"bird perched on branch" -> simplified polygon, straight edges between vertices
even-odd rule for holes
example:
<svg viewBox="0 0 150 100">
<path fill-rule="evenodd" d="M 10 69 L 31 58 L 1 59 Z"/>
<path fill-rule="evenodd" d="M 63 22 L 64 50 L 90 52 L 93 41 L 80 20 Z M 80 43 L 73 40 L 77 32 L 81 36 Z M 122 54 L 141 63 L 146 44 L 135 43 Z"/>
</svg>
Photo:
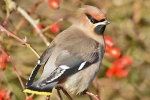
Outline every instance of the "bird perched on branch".
<svg viewBox="0 0 150 100">
<path fill-rule="evenodd" d="M 87 5 L 82 8 L 78 9 L 83 13 L 79 19 L 75 22 L 67 29 L 62 32 L 54 39 L 50 45 L 42 55 L 38 61 L 37 64 L 31 73 L 31 74 L 26 85 L 27 88 L 23 92 L 31 93 L 47 95 L 50 95 L 54 87 L 60 87 L 64 89 L 70 93 L 74 93 L 78 94 L 84 92 L 82 91 L 86 90 L 93 80 L 99 69 L 105 50 L 105 45 L 103 35 L 106 25 L 110 23 L 109 22 L 103 12 L 101 11 L 97 8 L 92 6 Z M 41 66 L 45 66 L 42 74 L 40 78 L 35 82 L 33 82 L 36 75 Z"/>
</svg>

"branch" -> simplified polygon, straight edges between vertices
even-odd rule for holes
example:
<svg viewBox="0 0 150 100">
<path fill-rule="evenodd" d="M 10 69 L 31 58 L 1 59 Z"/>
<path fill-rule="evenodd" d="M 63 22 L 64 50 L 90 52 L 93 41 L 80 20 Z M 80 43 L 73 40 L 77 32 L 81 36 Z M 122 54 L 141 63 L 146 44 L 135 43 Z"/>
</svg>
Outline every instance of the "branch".
<svg viewBox="0 0 150 100">
<path fill-rule="evenodd" d="M 17 70 L 15 66 L 11 57 L 9 55 L 8 60 L 8 62 L 10 62 L 14 70 L 14 72 L 18 78 L 23 90 L 25 89 L 25 87 L 21 78 L 19 75 Z M 6 53 L 8 55 L 2 47 L 0 44 L 0 51 Z M 26 99 L 28 97 L 26 93 L 25 92 Z"/>
<path fill-rule="evenodd" d="M 3 31 L 7 33 L 7 35 L 13 37 L 22 43 L 26 45 L 29 49 L 35 53 L 38 58 L 40 57 L 40 56 L 34 48 L 25 40 L 21 38 L 15 34 L 13 34 L 13 33 L 9 31 L 1 25 L 0 26 L 0 31 Z"/>
<path fill-rule="evenodd" d="M 43 40 L 46 45 L 49 46 L 49 43 L 45 36 L 44 36 L 42 32 L 38 27 L 34 20 L 29 16 L 27 12 L 20 7 L 18 5 L 17 10 L 17 11 L 21 13 L 23 15 L 21 16 L 25 16 L 24 17 L 36 30 L 39 35 Z"/>
<path fill-rule="evenodd" d="M 42 32 L 38 27 L 36 23 L 24 9 L 23 9 L 14 2 L 11 0 L 8 1 L 9 5 L 13 4 L 14 9 L 15 9 L 19 12 L 20 12 L 21 15 L 33 26 L 39 35 L 47 46 L 49 46 L 49 44 L 50 44 L 46 38 L 43 34 Z M 12 8 L 11 7 L 11 9 L 12 9 Z"/>
</svg>

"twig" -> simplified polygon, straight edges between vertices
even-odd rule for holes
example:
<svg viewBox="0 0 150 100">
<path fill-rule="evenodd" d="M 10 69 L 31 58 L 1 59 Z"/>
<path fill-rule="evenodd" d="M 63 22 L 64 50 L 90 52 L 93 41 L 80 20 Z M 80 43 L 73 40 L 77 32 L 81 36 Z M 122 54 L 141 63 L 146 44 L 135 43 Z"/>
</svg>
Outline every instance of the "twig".
<svg viewBox="0 0 150 100">
<path fill-rule="evenodd" d="M 58 19 L 56 22 L 55 22 L 49 26 L 45 27 L 47 28 L 42 29 L 42 32 L 45 32 L 46 31 L 50 28 L 55 24 L 59 23 L 59 22 L 63 21 L 63 18 Z"/>
<path fill-rule="evenodd" d="M 35 11 L 36 7 L 37 8 L 39 4 L 43 2 L 45 0 L 38 0 L 27 12 L 30 14 Z"/>
<path fill-rule="evenodd" d="M 95 95 L 92 93 L 88 91 L 86 91 L 86 94 L 92 97 L 96 100 L 101 100 L 96 96 L 98 95 Z"/>
<path fill-rule="evenodd" d="M 11 6 L 12 3 L 15 9 L 16 8 L 17 11 L 20 12 L 21 15 L 34 27 L 39 35 L 47 46 L 49 45 L 49 43 L 45 36 L 43 34 L 41 30 L 40 30 L 35 22 L 29 15 L 26 11 L 19 6 L 13 1 L 9 0 L 8 2 Z"/>
<path fill-rule="evenodd" d="M 5 26 L 9 19 L 10 15 L 9 2 L 8 0 L 4 0 L 6 5 L 6 15 L 5 19 L 2 24 L 4 26 Z"/>
<path fill-rule="evenodd" d="M 5 26 L 9 19 L 9 18 L 8 14 L 5 18 L 5 19 L 2 24 L 2 26 Z"/>
<path fill-rule="evenodd" d="M 43 34 L 42 32 L 38 27 L 34 20 L 29 16 L 27 12 L 20 7 L 18 5 L 17 10 L 17 11 L 21 13 L 23 15 L 21 16 L 25 16 L 24 17 L 35 29 L 39 35 L 43 40 L 46 45 L 49 46 L 49 44 L 50 44 L 46 38 Z"/>
<path fill-rule="evenodd" d="M 9 57 L 8 60 L 12 65 L 13 68 L 15 73 L 17 76 L 19 80 L 23 90 L 25 89 L 25 87 L 21 79 L 15 66 L 13 62 L 11 57 Z M 26 93 L 25 92 L 25 94 L 26 94 Z"/>
<path fill-rule="evenodd" d="M 18 78 L 23 90 L 25 89 L 25 87 L 21 78 L 19 75 L 17 70 L 15 66 L 11 57 L 9 55 L 8 60 L 8 62 L 10 62 L 14 70 L 14 72 Z M 4 50 L 0 44 L 0 51 L 5 52 L 7 54 Z M 26 99 L 28 97 L 26 93 L 25 92 Z"/>
<path fill-rule="evenodd" d="M 99 93 L 100 95 L 100 91 L 99 87 L 100 87 L 98 83 L 98 78 L 96 76 L 95 78 L 92 83 L 93 83 L 94 88 L 95 88 L 98 95 L 98 98 L 100 98 Z"/>
<path fill-rule="evenodd" d="M 35 10 L 38 6 L 40 4 L 44 1 L 43 0 L 39 0 L 30 8 L 29 8 L 27 12 L 29 15 L 35 11 Z M 25 20 L 25 18 L 23 16 L 17 25 L 16 24 L 16 28 L 15 32 L 20 29 L 20 27 L 24 24 Z"/>
<path fill-rule="evenodd" d="M 55 37 L 55 36 L 50 34 L 46 32 L 45 33 L 44 32 L 45 36 L 49 37 L 50 39 L 54 39 Z"/>
<path fill-rule="evenodd" d="M 0 26 L 0 31 L 2 31 L 6 32 L 8 36 L 12 36 L 13 37 L 22 43 L 26 45 L 29 49 L 35 53 L 38 58 L 40 57 L 36 50 L 25 40 L 16 35 L 9 31 L 1 25 Z"/>
<path fill-rule="evenodd" d="M 50 95 L 46 97 L 46 100 L 50 100 Z"/>
</svg>

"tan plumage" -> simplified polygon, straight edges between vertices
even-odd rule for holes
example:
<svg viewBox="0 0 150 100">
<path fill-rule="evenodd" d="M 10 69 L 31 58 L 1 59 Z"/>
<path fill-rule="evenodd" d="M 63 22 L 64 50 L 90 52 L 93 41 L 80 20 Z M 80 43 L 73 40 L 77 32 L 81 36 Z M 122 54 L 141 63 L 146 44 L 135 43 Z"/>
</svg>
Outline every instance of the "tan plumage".
<svg viewBox="0 0 150 100">
<path fill-rule="evenodd" d="M 53 88 L 53 87 L 58 86 L 63 88 L 69 92 L 72 93 L 80 93 L 87 89 L 88 87 L 91 83 L 99 69 L 100 64 L 104 53 L 105 51 L 105 44 L 103 38 L 103 33 L 105 29 L 105 26 L 110 23 L 106 20 L 106 19 L 105 15 L 97 8 L 92 6 L 84 6 L 86 7 L 80 9 L 83 13 L 79 19 L 71 26 L 67 29 L 62 32 L 56 37 L 48 48 L 43 54 L 31 74 L 27 83 L 27 89 L 29 89 L 24 91 L 32 93 L 32 89 L 35 93 L 47 92 L 51 92 Z M 34 79 L 41 65 L 42 65 L 45 64 L 43 72 L 40 78 L 34 83 L 33 82 Z"/>
</svg>

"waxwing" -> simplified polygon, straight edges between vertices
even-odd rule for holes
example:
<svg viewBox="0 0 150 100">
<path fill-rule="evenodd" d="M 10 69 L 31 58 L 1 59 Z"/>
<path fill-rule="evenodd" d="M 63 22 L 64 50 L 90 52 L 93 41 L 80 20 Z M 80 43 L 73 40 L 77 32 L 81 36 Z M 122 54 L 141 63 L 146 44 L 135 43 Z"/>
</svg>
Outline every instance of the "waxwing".
<svg viewBox="0 0 150 100">
<path fill-rule="evenodd" d="M 37 62 L 37 64 L 31 73 L 27 83 L 26 84 L 26 88 L 23 92 L 31 93 L 47 95 L 50 95 L 54 87 L 61 87 L 70 93 L 74 93 L 78 94 L 86 90 L 93 80 L 99 69 L 103 56 L 105 52 L 105 45 L 103 35 L 106 25 L 110 23 L 109 22 L 106 18 L 104 14 L 98 8 L 91 6 L 87 5 L 80 9 L 83 13 L 79 19 L 75 22 L 67 29 L 60 33 L 52 42 Z M 41 77 L 35 82 L 33 82 L 36 75 L 41 66 L 45 66 L 44 67 Z"/>
</svg>

